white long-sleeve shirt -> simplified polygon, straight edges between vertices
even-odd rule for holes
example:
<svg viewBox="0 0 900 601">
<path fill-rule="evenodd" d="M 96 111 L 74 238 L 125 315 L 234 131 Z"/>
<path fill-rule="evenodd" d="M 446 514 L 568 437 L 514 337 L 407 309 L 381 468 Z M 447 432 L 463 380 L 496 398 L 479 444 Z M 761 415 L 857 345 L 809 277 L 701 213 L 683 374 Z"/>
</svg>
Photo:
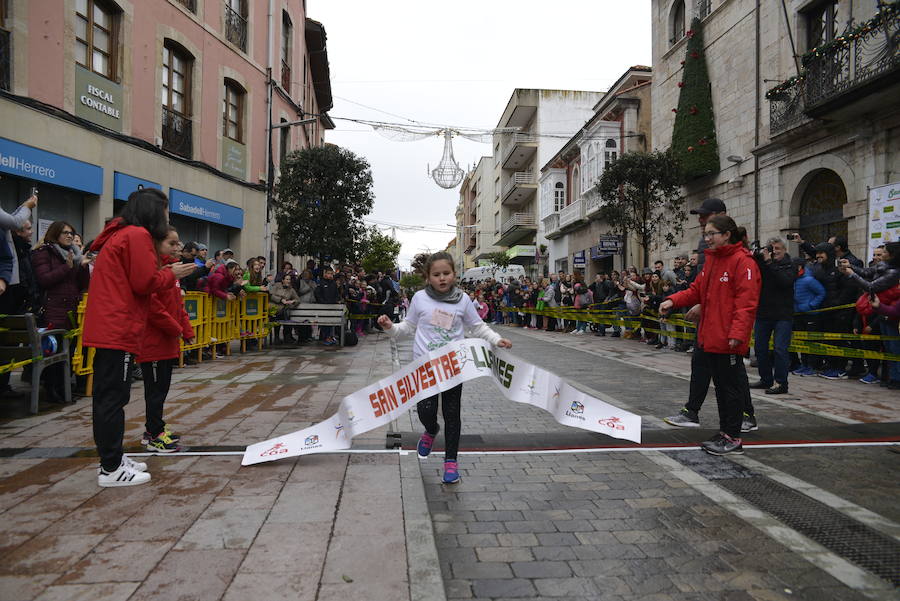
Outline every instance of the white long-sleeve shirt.
<svg viewBox="0 0 900 601">
<path fill-rule="evenodd" d="M 503 338 L 486 325 L 478 314 L 471 299 L 464 295 L 458 303 L 441 302 L 431 298 L 423 289 L 414 295 L 404 320 L 385 330 L 390 337 L 397 337 L 414 334 L 413 354 L 414 359 L 454 341 L 463 339 L 466 331 L 472 336 L 482 338 L 495 345 Z"/>
</svg>

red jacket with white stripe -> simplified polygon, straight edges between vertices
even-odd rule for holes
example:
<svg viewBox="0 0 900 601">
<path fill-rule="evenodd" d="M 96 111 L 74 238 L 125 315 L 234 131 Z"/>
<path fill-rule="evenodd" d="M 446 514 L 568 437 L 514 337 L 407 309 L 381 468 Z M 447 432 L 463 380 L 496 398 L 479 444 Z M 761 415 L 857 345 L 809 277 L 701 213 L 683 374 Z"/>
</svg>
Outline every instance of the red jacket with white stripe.
<svg viewBox="0 0 900 601">
<path fill-rule="evenodd" d="M 704 251 L 706 258 L 702 269 L 690 287 L 669 297 L 676 307 L 692 306 L 699 303 L 702 308 L 697 334 L 698 346 L 706 352 L 713 353 L 742 355 L 747 353 L 760 296 L 761 278 L 758 266 L 749 251 L 741 243 L 726 245 L 717 249 L 708 248 Z M 729 339 L 739 340 L 740 344 L 732 350 L 729 345 Z"/>
<path fill-rule="evenodd" d="M 194 338 L 194 332 L 184 307 L 184 303 L 179 282 L 175 280 L 174 284 L 168 288 L 152 294 L 146 329 L 141 350 L 137 358 L 137 363 L 144 363 L 177 358 L 180 352 L 180 342 L 182 338 L 186 340 Z M 163 261 L 166 265 L 177 261 L 166 256 Z"/>
<path fill-rule="evenodd" d="M 135 354 L 140 352 L 152 294 L 159 290 L 164 290 L 173 286 L 175 279 L 171 269 L 161 269 L 151 235 L 145 228 L 122 224 L 121 219 L 117 218 L 110 222 L 93 243 L 90 250 L 99 251 L 91 277 L 89 295 L 84 322 L 84 346 L 99 348 L 121 350 Z"/>
</svg>

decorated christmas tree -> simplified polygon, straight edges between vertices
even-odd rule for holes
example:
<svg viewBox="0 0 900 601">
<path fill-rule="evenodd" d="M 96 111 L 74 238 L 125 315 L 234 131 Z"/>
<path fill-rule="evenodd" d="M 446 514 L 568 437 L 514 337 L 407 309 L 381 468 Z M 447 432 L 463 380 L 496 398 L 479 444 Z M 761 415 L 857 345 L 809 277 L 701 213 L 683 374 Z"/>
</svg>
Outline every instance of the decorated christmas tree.
<svg viewBox="0 0 900 601">
<path fill-rule="evenodd" d="M 686 56 L 683 62 L 682 79 L 678 84 L 680 88 L 679 103 L 677 109 L 672 109 L 676 114 L 672 139 L 672 152 L 680 164 L 686 181 L 717 173 L 720 168 L 710 85 L 706 62 L 701 23 L 699 19 L 695 18 L 686 34 L 688 38 Z"/>
</svg>

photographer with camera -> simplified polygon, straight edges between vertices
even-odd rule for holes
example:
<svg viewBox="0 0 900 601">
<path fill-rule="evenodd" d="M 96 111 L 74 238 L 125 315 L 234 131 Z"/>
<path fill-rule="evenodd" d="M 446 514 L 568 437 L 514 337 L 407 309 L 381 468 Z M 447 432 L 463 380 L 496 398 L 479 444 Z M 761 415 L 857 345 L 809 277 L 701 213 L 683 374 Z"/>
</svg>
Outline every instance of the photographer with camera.
<svg viewBox="0 0 900 601">
<path fill-rule="evenodd" d="M 762 282 L 760 297 L 754 329 L 754 344 L 758 365 L 760 380 L 750 385 L 751 389 L 765 389 L 766 394 L 784 394 L 788 392 L 788 377 L 789 359 L 788 348 L 791 338 L 794 302 L 794 283 L 796 272 L 783 240 L 779 238 L 770 238 L 762 248 L 758 248 L 758 244 L 754 245 L 753 256 L 759 266 Z M 769 341 L 774 336 L 773 351 L 769 352 Z M 774 370 L 772 359 L 774 354 Z"/>
</svg>

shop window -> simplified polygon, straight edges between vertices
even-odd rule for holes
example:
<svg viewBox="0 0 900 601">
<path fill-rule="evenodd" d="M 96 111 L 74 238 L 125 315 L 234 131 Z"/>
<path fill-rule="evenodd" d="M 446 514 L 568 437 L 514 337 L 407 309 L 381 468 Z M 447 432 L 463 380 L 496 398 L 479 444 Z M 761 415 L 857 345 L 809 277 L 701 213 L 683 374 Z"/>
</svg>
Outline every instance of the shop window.
<svg viewBox="0 0 900 601">
<path fill-rule="evenodd" d="M 562 210 L 566 205 L 566 199 L 565 184 L 562 182 L 557 182 L 554 187 L 554 212 L 558 212 Z"/>
<path fill-rule="evenodd" d="M 681 40 L 685 35 L 686 28 L 685 15 L 685 5 L 684 0 L 677 0 L 671 10 L 670 27 L 670 45 L 673 45 Z"/>
<path fill-rule="evenodd" d="M 226 39 L 234 45 L 246 52 L 247 48 L 248 15 L 247 10 L 247 0 L 225 0 L 225 33 Z"/>
<path fill-rule="evenodd" d="M 162 97 L 162 128 L 163 148 L 178 155 L 190 158 L 192 154 L 192 145 L 191 94 L 193 58 L 183 47 L 170 40 L 166 40 L 163 50 Z"/>
<path fill-rule="evenodd" d="M 224 89 L 223 114 L 223 135 L 239 143 L 243 143 L 243 138 L 244 122 L 243 124 L 244 103 L 246 94 L 242 87 L 233 80 L 226 79 Z"/>
<path fill-rule="evenodd" d="M 811 49 L 833 40 L 837 36 L 838 30 L 838 0 L 830 0 L 818 4 L 804 12 L 807 30 L 807 49 Z"/>
<path fill-rule="evenodd" d="M 111 80 L 117 80 L 117 58 L 119 23 L 119 13 L 114 6 L 102 0 L 76 0 L 75 31 L 75 54 L 76 62 L 88 69 Z"/>
<path fill-rule="evenodd" d="M 291 20 L 287 12 L 283 10 L 282 21 L 281 67 L 281 85 L 290 95 L 291 89 L 292 45 L 293 29 Z"/>
</svg>

